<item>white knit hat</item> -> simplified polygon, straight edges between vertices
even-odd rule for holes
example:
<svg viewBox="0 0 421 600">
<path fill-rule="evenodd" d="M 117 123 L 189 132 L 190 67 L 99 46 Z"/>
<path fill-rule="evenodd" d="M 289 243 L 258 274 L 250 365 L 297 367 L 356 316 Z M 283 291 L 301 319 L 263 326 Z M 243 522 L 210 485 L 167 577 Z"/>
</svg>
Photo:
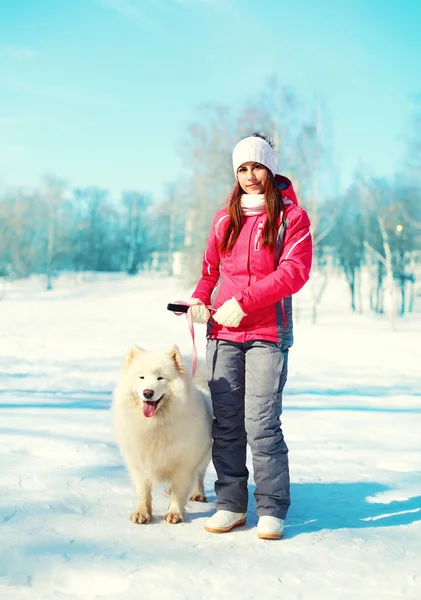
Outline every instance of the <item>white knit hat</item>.
<svg viewBox="0 0 421 600">
<path fill-rule="evenodd" d="M 250 161 L 260 163 L 269 169 L 275 177 L 276 171 L 276 159 L 272 148 L 266 140 L 256 136 L 253 136 L 242 139 L 235 147 L 232 154 L 234 174 L 237 180 L 237 169 L 244 163 Z"/>
</svg>

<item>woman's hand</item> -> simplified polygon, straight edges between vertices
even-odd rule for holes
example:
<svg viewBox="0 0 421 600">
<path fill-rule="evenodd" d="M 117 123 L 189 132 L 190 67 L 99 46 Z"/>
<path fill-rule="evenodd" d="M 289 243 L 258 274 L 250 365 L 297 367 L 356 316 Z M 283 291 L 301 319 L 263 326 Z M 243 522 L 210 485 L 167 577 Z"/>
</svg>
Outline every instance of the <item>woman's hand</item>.
<svg viewBox="0 0 421 600">
<path fill-rule="evenodd" d="M 228 327 L 238 327 L 241 321 L 246 315 L 241 308 L 239 304 L 235 298 L 231 298 L 231 299 L 227 301 L 217 310 L 213 316 L 214 320 L 221 325 Z"/>
<path fill-rule="evenodd" d="M 187 301 L 191 307 L 192 319 L 194 323 L 202 324 L 206 324 L 210 317 L 210 313 L 205 304 L 196 298 L 191 298 Z"/>
</svg>

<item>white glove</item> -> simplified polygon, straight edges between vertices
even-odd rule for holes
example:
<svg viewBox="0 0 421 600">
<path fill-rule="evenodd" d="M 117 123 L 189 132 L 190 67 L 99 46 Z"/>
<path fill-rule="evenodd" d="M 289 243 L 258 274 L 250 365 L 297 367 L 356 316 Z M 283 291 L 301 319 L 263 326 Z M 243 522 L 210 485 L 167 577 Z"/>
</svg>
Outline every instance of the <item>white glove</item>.
<svg viewBox="0 0 421 600">
<path fill-rule="evenodd" d="M 231 299 L 227 301 L 217 310 L 213 316 L 214 320 L 221 325 L 229 327 L 238 327 L 241 321 L 246 315 L 241 308 L 239 304 L 235 298 L 231 298 Z"/>
<path fill-rule="evenodd" d="M 206 306 L 198 298 L 192 298 L 188 300 L 189 305 L 190 303 L 191 309 L 192 319 L 194 323 L 202 324 L 206 324 L 210 317 L 210 313 Z"/>
</svg>

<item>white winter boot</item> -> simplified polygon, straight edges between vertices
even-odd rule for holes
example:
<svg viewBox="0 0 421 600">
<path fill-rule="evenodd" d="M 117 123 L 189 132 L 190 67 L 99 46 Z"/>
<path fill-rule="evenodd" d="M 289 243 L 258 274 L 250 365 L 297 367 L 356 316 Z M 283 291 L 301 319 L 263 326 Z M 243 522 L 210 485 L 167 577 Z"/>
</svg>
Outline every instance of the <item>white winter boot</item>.
<svg viewBox="0 0 421 600">
<path fill-rule="evenodd" d="M 206 531 L 214 533 L 224 533 L 228 532 L 237 527 L 244 525 L 246 522 L 246 513 L 239 513 L 226 510 L 218 510 L 214 515 L 207 520 L 205 527 Z"/>
<path fill-rule="evenodd" d="M 283 537 L 284 520 L 271 516 L 265 516 L 260 516 L 258 523 L 257 529 L 258 537 L 261 539 L 279 539 Z"/>
</svg>

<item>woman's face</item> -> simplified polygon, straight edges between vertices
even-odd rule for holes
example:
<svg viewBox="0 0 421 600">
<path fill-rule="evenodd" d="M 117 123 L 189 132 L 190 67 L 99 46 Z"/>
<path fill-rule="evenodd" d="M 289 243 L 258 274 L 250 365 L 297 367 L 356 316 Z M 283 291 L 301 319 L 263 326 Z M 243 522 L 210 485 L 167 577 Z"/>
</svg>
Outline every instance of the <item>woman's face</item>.
<svg viewBox="0 0 421 600">
<path fill-rule="evenodd" d="M 265 186 L 268 176 L 268 172 L 266 168 L 259 163 L 251 162 L 245 162 L 238 168 L 237 173 L 238 181 L 243 191 L 247 194 L 260 194 L 264 193 Z"/>
</svg>

